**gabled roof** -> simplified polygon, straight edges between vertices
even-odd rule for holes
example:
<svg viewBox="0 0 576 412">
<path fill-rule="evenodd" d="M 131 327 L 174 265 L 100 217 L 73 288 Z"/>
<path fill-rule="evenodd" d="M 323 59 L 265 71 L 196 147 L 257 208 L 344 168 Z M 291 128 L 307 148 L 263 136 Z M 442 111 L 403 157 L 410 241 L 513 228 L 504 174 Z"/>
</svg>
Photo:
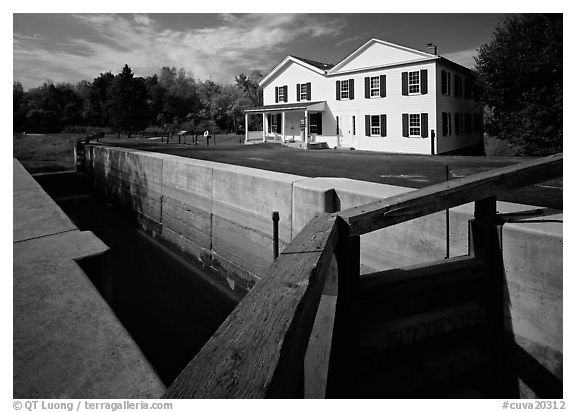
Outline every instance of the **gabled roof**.
<svg viewBox="0 0 576 412">
<path fill-rule="evenodd" d="M 470 69 L 440 56 L 404 46 L 388 42 L 374 38 L 372 38 L 335 65 L 324 63 L 309 59 L 289 55 L 278 64 L 260 81 L 259 85 L 263 86 L 289 63 L 294 62 L 315 72 L 321 75 L 326 76 L 334 75 L 338 74 L 340 69 L 362 53 L 375 43 L 387 46 L 413 54 L 415 58 L 409 61 L 392 63 L 393 66 L 404 64 L 415 63 L 424 61 L 437 60 L 441 61 L 459 68 L 465 71 L 471 71 Z M 350 70 L 355 71 L 390 66 L 386 64 L 377 64 L 376 66 Z M 343 73 L 349 72 L 345 70 Z"/>
<path fill-rule="evenodd" d="M 259 83 L 260 86 L 262 86 L 266 83 L 279 71 L 285 66 L 291 62 L 298 64 L 324 76 L 331 67 L 332 69 L 332 65 L 323 63 L 308 59 L 305 59 L 289 55 L 285 58 L 270 71 L 267 75 L 263 77 Z"/>
<path fill-rule="evenodd" d="M 372 38 L 365 43 L 342 60 L 329 70 L 327 74 L 333 74 L 339 71 L 338 70 L 351 61 L 362 53 L 375 43 L 381 44 L 386 46 L 401 50 L 414 54 L 416 58 L 415 60 L 428 60 L 437 59 L 440 57 L 437 55 L 428 53 L 418 50 L 374 38 Z"/>
<path fill-rule="evenodd" d="M 328 70 L 335 66 L 334 65 L 329 63 L 324 63 L 316 61 L 295 56 L 292 56 L 292 57 L 316 67 L 322 70 Z"/>
</svg>

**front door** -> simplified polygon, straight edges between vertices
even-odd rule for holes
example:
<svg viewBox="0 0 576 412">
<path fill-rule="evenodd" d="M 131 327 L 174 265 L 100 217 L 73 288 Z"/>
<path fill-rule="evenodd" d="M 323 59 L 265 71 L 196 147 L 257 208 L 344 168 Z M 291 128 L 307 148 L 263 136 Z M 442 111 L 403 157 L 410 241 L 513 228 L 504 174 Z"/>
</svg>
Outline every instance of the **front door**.
<svg viewBox="0 0 576 412">
<path fill-rule="evenodd" d="M 339 126 L 340 132 L 340 145 L 346 147 L 352 147 L 354 142 L 353 141 L 354 137 L 355 121 L 355 116 L 343 115 L 345 116 L 339 116 L 340 128 Z"/>
</svg>

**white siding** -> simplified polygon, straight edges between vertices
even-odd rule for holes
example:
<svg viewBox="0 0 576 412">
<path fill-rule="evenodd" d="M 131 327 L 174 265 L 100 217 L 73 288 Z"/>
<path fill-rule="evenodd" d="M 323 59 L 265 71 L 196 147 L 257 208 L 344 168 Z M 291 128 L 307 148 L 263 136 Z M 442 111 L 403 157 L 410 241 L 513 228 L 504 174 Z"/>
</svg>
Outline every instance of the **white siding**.
<svg viewBox="0 0 576 412">
<path fill-rule="evenodd" d="M 337 70 L 340 72 L 345 71 L 362 69 L 371 67 L 408 62 L 424 58 L 424 56 L 404 49 L 388 45 L 382 44 L 376 42 L 371 45 L 365 50 Z"/>
<path fill-rule="evenodd" d="M 345 144 L 360 150 L 426 154 L 432 154 L 432 145 L 431 130 L 435 131 L 436 153 L 441 153 L 476 144 L 482 137 L 478 135 L 442 136 L 442 111 L 449 111 L 453 113 L 460 111 L 464 113 L 468 111 L 478 113 L 479 109 L 472 99 L 448 97 L 441 96 L 441 82 L 439 61 L 430 61 L 423 63 L 408 63 L 402 66 L 345 74 L 326 76 L 317 73 L 299 64 L 291 62 L 264 86 L 264 105 L 275 105 L 275 87 L 288 86 L 288 103 L 296 103 L 296 84 L 311 82 L 311 101 L 327 101 L 322 123 L 322 136 L 313 136 L 313 141 L 326 141 L 330 147 Z M 428 137 L 402 137 L 402 113 L 428 113 Z M 419 71 L 424 69 L 428 71 L 428 92 L 424 95 L 402 95 L 402 72 L 411 71 Z M 386 75 L 386 98 L 365 98 L 364 77 Z M 365 135 L 365 115 L 379 115 L 387 114 L 387 137 Z M 304 111 L 286 111 L 285 133 L 288 140 L 301 140 L 300 119 Z M 354 79 L 354 100 L 336 100 L 336 80 Z M 350 140 L 336 135 L 336 116 L 342 118 L 341 127 L 355 115 L 356 123 L 356 133 Z"/>
<path fill-rule="evenodd" d="M 333 116 L 356 116 L 356 134 L 353 146 L 357 149 L 362 150 L 431 154 L 430 129 L 436 129 L 435 112 L 435 95 L 436 91 L 434 63 L 426 63 L 365 72 L 359 74 L 334 76 L 330 78 L 333 84 L 334 96 L 328 105 L 331 107 Z M 402 113 L 428 113 L 428 138 L 402 137 Z M 424 95 L 402 95 L 402 72 L 409 71 L 419 71 L 423 69 L 428 70 L 428 93 Z M 380 98 L 365 98 L 364 77 L 386 75 L 386 97 Z M 365 115 L 378 115 L 387 114 L 387 137 L 365 135 Z M 355 88 L 355 99 L 335 101 L 335 88 L 336 80 L 344 80 L 354 78 Z"/>
<path fill-rule="evenodd" d="M 288 103 L 296 103 L 296 84 L 312 82 L 312 90 L 311 101 L 326 100 L 321 90 L 318 90 L 318 86 L 322 84 L 325 79 L 322 75 L 315 72 L 299 64 L 293 62 L 289 62 L 284 70 L 269 82 L 264 88 L 264 92 L 263 99 L 264 105 L 270 105 L 275 104 L 275 87 L 288 86 Z"/>
<path fill-rule="evenodd" d="M 470 134 L 461 133 L 460 135 L 455 135 L 455 113 L 466 113 L 475 114 L 482 113 L 481 106 L 473 99 L 464 97 L 463 90 L 461 97 L 455 97 L 455 88 L 454 83 L 456 74 L 462 76 L 466 73 L 456 70 L 455 66 L 443 64 L 439 62 L 437 68 L 436 85 L 438 91 L 437 96 L 437 116 L 436 121 L 438 126 L 436 135 L 438 154 L 449 152 L 466 147 L 476 145 L 482 142 L 482 133 L 472 131 Z M 442 129 L 442 112 L 451 113 L 452 132 L 450 136 L 443 136 Z M 442 70 L 450 73 L 450 95 L 442 95 L 441 84 L 442 86 Z"/>
</svg>

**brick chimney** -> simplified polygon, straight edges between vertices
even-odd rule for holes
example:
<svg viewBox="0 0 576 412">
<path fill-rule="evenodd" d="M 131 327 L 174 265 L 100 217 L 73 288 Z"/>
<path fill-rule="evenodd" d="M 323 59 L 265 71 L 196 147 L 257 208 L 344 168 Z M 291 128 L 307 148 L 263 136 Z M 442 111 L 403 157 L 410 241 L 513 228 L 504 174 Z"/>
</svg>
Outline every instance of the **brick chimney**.
<svg viewBox="0 0 576 412">
<path fill-rule="evenodd" d="M 437 55 L 437 47 L 436 45 L 432 43 L 428 43 L 427 46 L 427 51 L 430 55 L 431 54 Z"/>
</svg>

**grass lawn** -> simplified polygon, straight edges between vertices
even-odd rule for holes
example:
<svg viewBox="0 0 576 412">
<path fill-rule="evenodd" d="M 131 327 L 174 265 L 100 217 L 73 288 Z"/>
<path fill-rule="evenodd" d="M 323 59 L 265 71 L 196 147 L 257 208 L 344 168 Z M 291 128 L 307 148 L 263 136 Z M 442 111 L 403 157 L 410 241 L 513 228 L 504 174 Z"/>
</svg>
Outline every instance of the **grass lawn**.
<svg viewBox="0 0 576 412">
<path fill-rule="evenodd" d="M 196 145 L 190 136 L 180 139 L 179 145 L 177 136 L 168 143 L 162 138 L 121 138 L 111 135 L 99 140 L 104 144 L 113 145 L 244 166 L 311 177 L 340 177 L 415 188 L 421 188 L 450 179 L 454 179 L 520 162 L 527 159 L 508 157 L 436 156 L 392 154 L 362 151 L 340 150 L 307 150 L 295 149 L 272 143 L 248 145 L 243 145 L 243 136 L 233 135 L 217 135 L 215 141 L 211 139 L 207 147 L 205 137 L 199 137 Z M 83 135 L 59 134 L 39 136 L 14 136 L 14 154 L 30 172 L 69 170 L 74 170 L 72 150 L 73 143 Z M 504 194 L 500 200 L 563 209 L 563 178 L 550 181 Z"/>
<path fill-rule="evenodd" d="M 75 142 L 85 136 L 82 134 L 69 134 L 65 133 L 53 134 L 27 134 L 13 133 L 13 157 L 17 158 L 30 173 L 47 172 L 53 172 L 71 170 L 75 170 L 75 166 L 73 156 L 73 150 Z"/>
</svg>

